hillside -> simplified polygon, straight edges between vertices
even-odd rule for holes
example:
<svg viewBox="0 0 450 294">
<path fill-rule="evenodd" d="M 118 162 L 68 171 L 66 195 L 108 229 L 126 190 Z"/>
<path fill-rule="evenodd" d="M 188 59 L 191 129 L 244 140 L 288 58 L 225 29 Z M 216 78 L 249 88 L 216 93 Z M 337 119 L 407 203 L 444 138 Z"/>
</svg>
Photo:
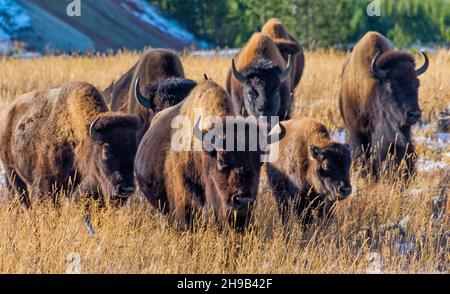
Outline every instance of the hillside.
<svg viewBox="0 0 450 294">
<path fill-rule="evenodd" d="M 155 47 L 170 48 L 178 50 L 193 46 L 198 47 L 206 46 L 173 20 L 166 18 L 156 9 L 142 0 L 85 0 L 81 1 L 81 16 L 71 17 L 67 15 L 67 5 L 71 2 L 58 0 L 0 0 L 0 41 L 3 45 L 5 52 L 11 40 L 21 41 L 31 51 L 45 52 L 98 51 L 102 52 L 124 48 L 129 49 L 141 49 L 145 47 Z M 3 48 L 0 44 L 0 53 Z"/>
</svg>

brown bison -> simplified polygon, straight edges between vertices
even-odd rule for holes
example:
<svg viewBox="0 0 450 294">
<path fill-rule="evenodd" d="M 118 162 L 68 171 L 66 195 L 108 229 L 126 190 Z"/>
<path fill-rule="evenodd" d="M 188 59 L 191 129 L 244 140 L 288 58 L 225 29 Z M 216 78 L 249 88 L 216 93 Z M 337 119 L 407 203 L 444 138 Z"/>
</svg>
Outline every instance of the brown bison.
<svg viewBox="0 0 450 294">
<path fill-rule="evenodd" d="M 389 41 L 379 33 L 369 32 L 358 42 L 346 63 L 343 70 L 340 98 L 340 110 L 348 131 L 348 138 L 352 148 L 354 157 L 359 158 L 364 155 L 362 163 L 366 163 L 372 154 L 374 161 L 372 172 L 377 176 L 380 164 L 388 158 L 392 157 L 394 166 L 399 166 L 402 159 L 406 159 L 408 175 L 414 170 L 414 146 L 411 139 L 411 128 L 421 117 L 421 112 L 418 101 L 419 76 L 428 70 L 429 60 L 424 52 L 425 64 L 416 71 L 414 58 L 409 53 L 393 50 Z"/>
<path fill-rule="evenodd" d="M 184 228 L 189 226 L 196 212 L 212 210 L 219 223 L 223 223 L 232 220 L 235 226 L 242 229 L 247 222 L 251 212 L 252 205 L 256 198 L 259 182 L 261 163 L 261 148 L 250 149 L 247 141 L 243 151 L 234 151 L 214 142 L 206 143 L 197 151 L 190 148 L 208 135 L 207 128 L 200 125 L 195 112 L 200 109 L 202 118 L 213 117 L 218 118 L 224 127 L 220 132 L 221 137 L 227 142 L 234 139 L 238 141 L 238 132 L 234 132 L 234 126 L 230 129 L 229 121 L 224 121 L 227 116 L 233 115 L 227 92 L 214 82 L 210 81 L 202 81 L 184 101 L 177 105 L 160 112 L 155 118 L 151 126 L 143 138 L 136 156 L 135 170 L 138 184 L 143 193 L 154 206 L 169 214 L 173 220 Z M 187 144 L 187 149 L 179 149 L 175 145 L 183 138 Z M 180 118 L 187 119 L 187 126 L 179 128 Z M 276 142 L 275 137 L 269 137 L 268 142 L 272 143 Z M 249 122 L 245 133 L 247 134 L 253 123 Z M 232 214 L 236 218 L 229 218 Z M 191 126 L 197 121 L 194 128 Z M 245 140 L 250 136 L 244 136 Z M 179 137 L 180 133 L 185 136 Z"/>
<path fill-rule="evenodd" d="M 320 217 L 329 214 L 330 209 L 337 200 L 343 200 L 351 194 L 352 188 L 350 182 L 350 174 L 351 158 L 349 147 L 332 141 L 326 127 L 311 119 L 303 119 L 299 120 L 291 120 L 281 123 L 285 126 L 287 135 L 280 143 L 279 150 L 271 150 L 277 152 L 278 159 L 267 163 L 266 172 L 269 186 L 278 204 L 279 211 L 285 223 L 289 217 L 289 203 L 293 202 L 296 215 L 305 223 L 310 223 L 313 219 L 313 212 L 317 212 Z"/>
<path fill-rule="evenodd" d="M 132 195 L 135 189 L 133 169 L 137 143 L 136 135 L 142 130 L 144 124 L 143 119 L 133 115 L 109 113 L 102 94 L 93 86 L 86 83 L 72 83 L 44 92 L 33 92 L 19 97 L 4 112 L 0 120 L 0 159 L 9 178 L 9 186 L 19 194 L 24 205 L 30 206 L 30 202 L 59 190 L 67 191 L 77 185 L 81 192 L 106 200 L 108 196 L 113 201 L 126 199 Z"/>
<path fill-rule="evenodd" d="M 233 61 L 227 79 L 227 89 L 231 96 L 234 112 L 246 116 L 264 117 L 277 116 L 282 120 L 288 119 L 290 117 L 292 101 L 292 92 L 293 88 L 290 78 L 293 67 L 292 57 L 289 57 L 286 65 L 286 63 L 272 38 L 268 35 L 263 33 L 255 33 L 244 47 L 237 55 Z M 292 49 L 297 45 L 292 43 Z"/>
<path fill-rule="evenodd" d="M 180 59 L 178 55 L 170 50 L 162 49 L 155 49 L 147 51 L 136 64 L 116 82 L 111 84 L 104 92 L 106 99 L 110 100 L 110 109 L 113 111 L 121 111 L 136 114 L 142 113 L 147 119 L 147 128 L 149 126 L 154 114 L 166 107 L 175 105 L 185 98 L 192 88 L 196 86 L 195 82 L 184 79 L 184 70 Z"/>
<path fill-rule="evenodd" d="M 290 55 L 292 56 L 292 68 L 290 80 L 292 89 L 295 89 L 298 85 L 300 81 L 304 71 L 305 59 L 303 49 L 299 43 L 289 33 L 280 20 L 273 18 L 268 21 L 263 27 L 261 31 L 263 33 L 265 33 L 272 37 L 281 54 L 287 63 Z"/>
</svg>

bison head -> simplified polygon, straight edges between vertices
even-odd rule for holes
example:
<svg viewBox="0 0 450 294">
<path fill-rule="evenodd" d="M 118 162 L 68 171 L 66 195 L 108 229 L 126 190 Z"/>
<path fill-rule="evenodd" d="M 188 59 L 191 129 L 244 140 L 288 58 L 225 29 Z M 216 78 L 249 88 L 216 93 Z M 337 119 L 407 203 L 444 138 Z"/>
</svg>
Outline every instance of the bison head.
<svg viewBox="0 0 450 294">
<path fill-rule="evenodd" d="M 92 123 L 89 128 L 89 134 L 92 142 L 93 158 L 91 169 L 95 175 L 95 180 L 104 196 L 108 195 L 113 200 L 128 199 L 135 192 L 134 173 L 134 160 L 137 149 L 137 137 L 140 133 L 145 125 L 144 119 L 133 115 L 115 114 L 99 115 Z"/>
<path fill-rule="evenodd" d="M 239 149 L 237 145 L 239 132 L 235 130 L 236 122 L 228 122 L 224 119 L 223 124 L 223 131 L 220 136 L 221 142 L 214 141 L 209 143 L 204 142 L 204 151 L 202 151 L 202 170 L 206 204 L 213 207 L 216 215 L 220 221 L 224 222 L 228 221 L 238 228 L 242 229 L 248 222 L 255 202 L 259 184 L 261 165 L 261 150 L 257 145 L 254 149 L 250 143 L 250 130 L 258 130 L 258 126 L 254 126 L 250 123 L 245 123 L 245 148 Z M 200 123 L 201 117 L 194 126 L 194 133 L 195 137 L 202 141 L 209 132 L 200 129 Z M 285 130 L 283 126 L 281 134 L 276 134 L 269 136 L 268 140 L 269 144 L 275 143 L 283 138 L 285 134 Z M 224 147 L 231 138 L 234 143 L 234 147 L 231 151 Z"/>
<path fill-rule="evenodd" d="M 419 106 L 418 99 L 418 94 L 419 82 L 418 77 L 428 69 L 429 61 L 427 56 L 423 51 L 422 53 L 425 58 L 425 64 L 420 68 L 416 70 L 414 58 L 410 54 L 392 51 L 381 54 L 381 52 L 377 52 L 373 59 L 371 68 L 373 76 L 378 80 L 379 84 L 378 98 L 379 108 L 384 110 L 386 118 L 400 128 L 405 126 L 409 127 L 418 122 L 421 117 L 422 113 Z"/>
<path fill-rule="evenodd" d="M 282 83 L 288 79 L 292 70 L 292 59 L 289 55 L 287 67 L 285 70 L 280 70 L 280 68 L 271 61 L 263 60 L 247 67 L 241 73 L 236 69 L 235 60 L 232 61 L 232 73 L 234 77 L 241 85 L 241 94 L 243 98 L 246 111 L 250 116 L 261 117 L 277 116 L 279 112 L 281 103 L 281 95 L 286 95 L 290 93 L 282 93 Z"/>
<path fill-rule="evenodd" d="M 135 99 L 145 108 L 150 109 L 156 112 L 159 112 L 167 108 L 175 105 L 182 101 L 191 91 L 197 85 L 194 81 L 185 79 L 184 78 L 174 77 L 148 85 L 145 89 L 144 94 L 141 92 L 140 83 L 140 79 L 137 79 L 135 85 Z"/>
<path fill-rule="evenodd" d="M 325 196 L 328 200 L 333 201 L 345 199 L 352 193 L 352 187 L 350 181 L 350 175 L 351 157 L 349 148 L 348 146 L 336 143 L 332 143 L 332 144 L 323 148 L 313 145 L 309 147 L 310 168 L 312 173 L 314 188 L 317 192 Z"/>
</svg>

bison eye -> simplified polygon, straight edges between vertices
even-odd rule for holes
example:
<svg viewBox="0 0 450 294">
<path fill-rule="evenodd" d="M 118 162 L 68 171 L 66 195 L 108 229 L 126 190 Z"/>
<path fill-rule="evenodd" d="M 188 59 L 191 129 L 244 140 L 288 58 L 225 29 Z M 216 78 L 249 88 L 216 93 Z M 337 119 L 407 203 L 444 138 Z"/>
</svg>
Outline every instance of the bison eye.
<svg viewBox="0 0 450 294">
<path fill-rule="evenodd" d="M 223 160 L 219 160 L 218 159 L 217 164 L 219 171 L 221 171 L 225 170 L 228 166 Z"/>
<path fill-rule="evenodd" d="M 332 169 L 330 165 L 325 163 L 325 164 L 322 165 L 322 167 L 323 171 L 327 172 L 331 172 Z"/>
</svg>

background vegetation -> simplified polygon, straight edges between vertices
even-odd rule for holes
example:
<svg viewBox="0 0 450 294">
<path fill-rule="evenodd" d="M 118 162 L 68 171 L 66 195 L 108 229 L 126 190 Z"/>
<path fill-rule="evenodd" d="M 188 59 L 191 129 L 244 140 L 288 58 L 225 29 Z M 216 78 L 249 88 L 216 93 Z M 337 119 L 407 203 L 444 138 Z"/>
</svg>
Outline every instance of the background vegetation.
<svg viewBox="0 0 450 294">
<path fill-rule="evenodd" d="M 278 17 L 285 23 L 294 36 L 300 40 L 302 45 L 310 49 L 321 47 L 331 47 L 345 48 L 354 43 L 369 30 L 375 30 L 389 37 L 396 46 L 405 47 L 413 45 L 429 45 L 433 44 L 448 45 L 450 41 L 450 0 L 378 0 L 381 5 L 381 17 L 371 17 L 367 15 L 367 7 L 373 0 L 237 0 L 147 0 L 160 8 L 163 12 L 176 19 L 188 29 L 199 37 L 219 47 L 239 47 L 246 41 L 251 33 L 259 29 L 261 25 L 271 17 Z"/>
<path fill-rule="evenodd" d="M 364 273 L 369 272 L 424 273 L 449 271 L 450 207 L 446 209 L 444 201 L 449 195 L 450 146 L 448 142 L 448 133 L 439 133 L 436 127 L 437 119 L 429 113 L 438 113 L 450 106 L 450 50 L 440 50 L 430 55 L 431 63 L 429 71 L 421 77 L 420 102 L 426 124 L 413 128 L 419 159 L 419 174 L 406 188 L 402 182 L 384 178 L 379 182 L 361 178 L 354 173 L 352 177 L 354 192 L 350 198 L 338 203 L 335 217 L 328 227 L 315 224 L 305 230 L 292 220 L 286 227 L 282 225 L 270 193 L 264 186 L 264 175 L 251 230 L 242 235 L 228 229 L 222 232 L 211 226 L 191 232 L 180 232 L 168 225 L 167 218 L 151 208 L 149 203 L 138 192 L 127 207 L 93 211 L 91 217 L 95 235 L 91 235 L 83 221 L 84 211 L 82 203 L 66 202 L 57 208 L 45 202 L 26 211 L 5 188 L 0 185 L 0 273 L 64 273 L 74 256 L 80 255 L 81 273 Z M 117 55 L 77 56 L 48 56 L 27 60 L 0 58 L 0 111 L 6 108 L 17 95 L 34 90 L 40 91 L 75 80 L 87 81 L 103 89 L 125 72 L 138 60 L 141 52 L 124 52 Z M 338 110 L 338 98 L 342 65 L 349 54 L 332 50 L 305 51 L 307 62 L 303 78 L 295 93 L 294 117 L 312 117 L 322 122 L 334 133 L 344 125 Z M 204 73 L 224 87 L 231 59 L 227 57 L 199 57 L 184 55 L 182 59 L 187 77 L 201 82 Z M 435 199 L 442 199 L 442 205 L 436 210 Z M 418 64 L 423 60 L 417 54 Z"/>
</svg>

